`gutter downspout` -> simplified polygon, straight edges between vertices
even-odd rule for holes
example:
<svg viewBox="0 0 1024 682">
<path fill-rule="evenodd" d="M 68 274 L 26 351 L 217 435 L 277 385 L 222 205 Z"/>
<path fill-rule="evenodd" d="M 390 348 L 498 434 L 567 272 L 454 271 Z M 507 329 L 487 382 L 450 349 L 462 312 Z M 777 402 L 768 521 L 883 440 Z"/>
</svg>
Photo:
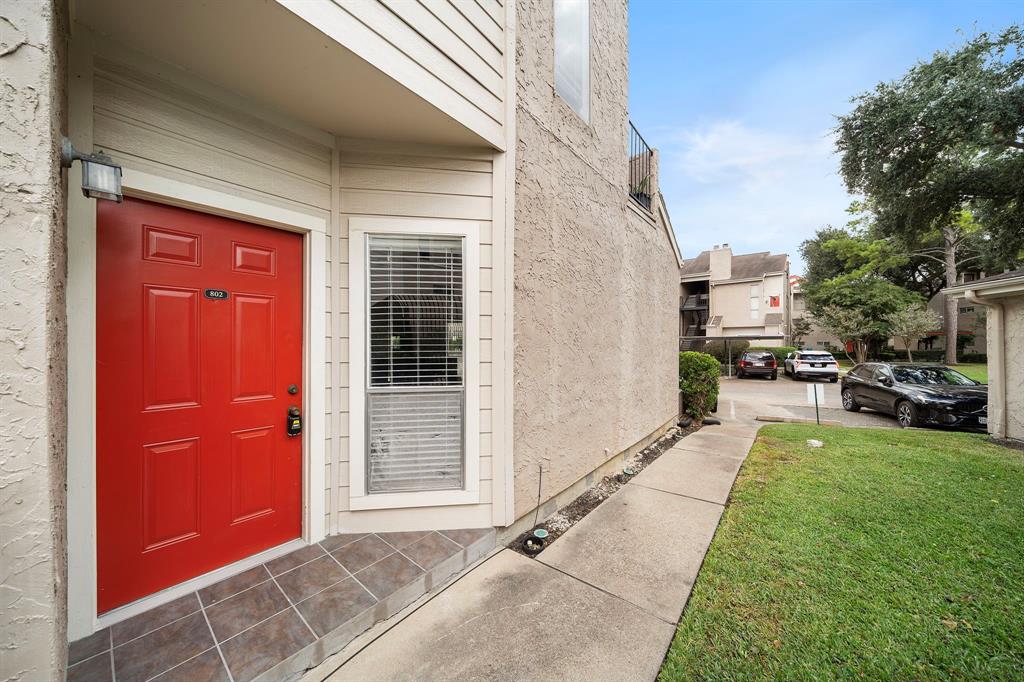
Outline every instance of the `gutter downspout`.
<svg viewBox="0 0 1024 682">
<path fill-rule="evenodd" d="M 990 405 L 991 409 L 989 413 L 994 430 L 990 434 L 1001 439 L 1007 439 L 1006 404 L 1007 395 L 1006 390 L 1004 328 L 1004 309 L 1002 304 L 994 300 L 981 298 L 974 290 L 966 290 L 964 294 L 964 298 L 974 304 L 984 306 L 990 309 L 989 326 L 987 337 L 996 341 L 988 346 L 989 354 L 988 359 L 990 371 Z M 996 384 L 992 385 L 992 378 L 996 378 Z M 991 388 L 996 388 L 993 397 Z"/>
</svg>

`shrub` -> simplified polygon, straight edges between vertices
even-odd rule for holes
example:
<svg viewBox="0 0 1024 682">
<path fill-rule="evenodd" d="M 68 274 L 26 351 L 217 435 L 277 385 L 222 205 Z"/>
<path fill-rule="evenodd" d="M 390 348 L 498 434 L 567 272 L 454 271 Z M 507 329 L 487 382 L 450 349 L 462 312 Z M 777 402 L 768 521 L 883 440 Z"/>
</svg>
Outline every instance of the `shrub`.
<svg viewBox="0 0 1024 682">
<path fill-rule="evenodd" d="M 729 360 L 725 341 L 714 340 L 716 341 L 710 341 L 705 344 L 704 353 L 710 355 L 716 359 L 722 364 L 727 364 Z M 733 363 L 735 363 L 744 350 L 748 349 L 750 345 L 749 341 L 743 340 L 732 340 L 729 344 L 729 348 L 731 352 Z"/>
<path fill-rule="evenodd" d="M 706 353 L 688 351 L 679 353 L 679 385 L 682 396 L 683 411 L 695 420 L 702 420 L 711 410 L 717 404 L 721 366 L 716 358 Z"/>
<path fill-rule="evenodd" d="M 758 346 L 752 346 L 747 350 L 754 350 L 771 352 L 777 363 L 780 367 L 788 354 L 797 350 L 798 348 L 791 346 L 768 347 Z"/>
</svg>

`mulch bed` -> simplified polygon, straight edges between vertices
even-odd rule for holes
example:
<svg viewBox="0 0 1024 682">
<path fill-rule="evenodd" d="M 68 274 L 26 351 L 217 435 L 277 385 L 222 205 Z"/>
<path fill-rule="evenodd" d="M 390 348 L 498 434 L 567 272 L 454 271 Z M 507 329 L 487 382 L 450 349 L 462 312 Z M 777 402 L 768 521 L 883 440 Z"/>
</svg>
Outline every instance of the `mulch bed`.
<svg viewBox="0 0 1024 682">
<path fill-rule="evenodd" d="M 526 556 L 532 556 L 523 549 L 523 542 L 538 528 L 544 529 L 549 533 L 543 551 L 583 518 L 607 499 L 620 488 L 683 438 L 702 427 L 697 421 L 684 428 L 674 427 L 663 436 L 628 460 L 620 473 L 606 476 L 593 486 L 589 488 L 567 505 L 512 540 L 507 547 Z"/>
</svg>

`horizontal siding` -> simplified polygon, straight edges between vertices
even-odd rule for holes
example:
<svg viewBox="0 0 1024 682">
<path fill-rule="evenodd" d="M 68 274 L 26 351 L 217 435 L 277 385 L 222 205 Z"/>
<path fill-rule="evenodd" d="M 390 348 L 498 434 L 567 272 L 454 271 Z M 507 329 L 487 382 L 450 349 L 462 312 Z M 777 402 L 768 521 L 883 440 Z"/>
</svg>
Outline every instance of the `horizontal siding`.
<svg viewBox="0 0 1024 682">
<path fill-rule="evenodd" d="M 462 41 L 496 71 L 502 72 L 504 43 L 493 44 L 490 38 L 461 12 L 448 0 L 418 0 L 423 6 L 441 22 L 450 28 Z"/>
<path fill-rule="evenodd" d="M 439 81 L 446 84 L 498 124 L 503 120 L 502 89 L 499 85 L 494 93 L 475 79 L 466 65 L 457 61 L 458 46 L 462 43 L 452 32 L 438 44 L 434 44 L 425 36 L 382 3 L 358 0 L 344 3 L 341 7 L 348 13 L 429 72 Z M 420 28 L 440 37 L 440 31 L 429 31 L 429 25 Z M 411 4 L 413 0 L 403 0 Z"/>
<path fill-rule="evenodd" d="M 483 138 L 494 147 L 503 148 L 507 98 L 505 39 L 505 8 L 493 1 L 403 0 L 280 0 L 285 7 L 366 61 Z"/>
<path fill-rule="evenodd" d="M 424 153 L 420 147 L 413 150 L 389 144 L 374 145 L 361 141 L 351 141 L 352 149 L 344 148 L 340 153 L 340 205 L 343 235 L 350 215 L 364 215 L 476 220 L 480 222 L 481 261 L 480 270 L 480 441 L 480 492 L 482 505 L 489 505 L 492 499 L 493 458 L 493 371 L 491 359 L 493 352 L 493 272 L 488 255 L 484 264 L 484 254 L 490 254 L 493 247 L 491 222 L 492 164 L 470 150 L 438 149 L 436 153 Z M 341 414 L 345 437 L 339 439 L 334 482 L 338 489 L 327 492 L 338 501 L 340 515 L 334 527 L 343 530 L 358 522 L 346 518 L 349 481 L 348 429 L 356 427 L 350 424 L 346 405 Z M 348 263 L 341 262 L 337 268 L 334 286 L 338 287 L 341 301 L 348 301 Z M 348 396 L 348 344 L 344 339 L 345 360 L 338 391 Z M 348 248 L 346 239 L 338 260 L 347 260 Z M 347 330 L 347 317 L 338 324 Z M 424 510 L 424 519 L 435 513 Z"/>
<path fill-rule="evenodd" d="M 144 77 L 114 66 L 105 69 L 100 65 L 94 77 L 94 146 L 116 156 L 120 154 L 153 164 L 198 175 L 283 199 L 326 210 L 330 209 L 331 183 L 331 149 L 317 145 L 305 139 L 156 79 Z"/>
</svg>

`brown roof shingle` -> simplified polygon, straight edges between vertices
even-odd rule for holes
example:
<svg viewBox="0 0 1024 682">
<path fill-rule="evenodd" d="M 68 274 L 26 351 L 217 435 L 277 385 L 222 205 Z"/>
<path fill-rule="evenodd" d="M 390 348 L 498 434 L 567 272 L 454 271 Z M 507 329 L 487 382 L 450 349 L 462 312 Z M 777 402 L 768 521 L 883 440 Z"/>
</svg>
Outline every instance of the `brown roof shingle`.
<svg viewBox="0 0 1024 682">
<path fill-rule="evenodd" d="M 747 279 L 759 277 L 771 272 L 785 272 L 788 259 L 788 254 L 774 254 L 766 251 L 748 254 L 732 255 L 731 280 Z M 692 259 L 684 260 L 681 270 L 681 276 L 687 276 L 706 273 L 710 271 L 710 251 L 703 251 Z"/>
</svg>

